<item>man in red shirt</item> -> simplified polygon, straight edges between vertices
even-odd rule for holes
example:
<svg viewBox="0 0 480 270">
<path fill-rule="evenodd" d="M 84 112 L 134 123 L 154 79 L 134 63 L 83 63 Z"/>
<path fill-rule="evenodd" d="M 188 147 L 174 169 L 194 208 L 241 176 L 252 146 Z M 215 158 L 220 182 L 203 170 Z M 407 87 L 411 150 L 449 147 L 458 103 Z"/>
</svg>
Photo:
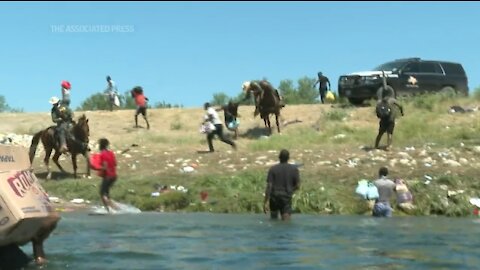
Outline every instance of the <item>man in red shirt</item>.
<svg viewBox="0 0 480 270">
<path fill-rule="evenodd" d="M 135 127 L 138 128 L 138 115 L 141 113 L 147 124 L 147 129 L 151 128 L 147 119 L 147 116 L 146 109 L 147 111 L 146 102 L 149 101 L 147 97 L 144 96 L 142 87 L 138 86 L 136 87 L 135 87 L 131 90 L 131 94 L 134 99 L 137 106 L 137 108 L 135 116 Z"/>
<path fill-rule="evenodd" d="M 101 166 L 100 171 L 100 175 L 103 178 L 100 190 L 101 199 L 104 205 L 108 212 L 110 212 L 110 208 L 115 209 L 119 209 L 110 199 L 109 191 L 110 189 L 117 179 L 116 168 L 117 162 L 116 164 L 116 159 L 115 155 L 112 151 L 108 149 L 109 141 L 105 138 L 99 139 L 100 161 Z"/>
</svg>

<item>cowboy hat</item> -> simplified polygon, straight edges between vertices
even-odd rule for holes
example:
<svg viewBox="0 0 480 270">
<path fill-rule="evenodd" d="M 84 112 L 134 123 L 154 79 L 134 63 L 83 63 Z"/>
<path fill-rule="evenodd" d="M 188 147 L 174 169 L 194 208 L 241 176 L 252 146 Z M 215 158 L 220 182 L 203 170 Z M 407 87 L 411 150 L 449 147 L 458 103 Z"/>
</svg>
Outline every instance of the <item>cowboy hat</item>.
<svg viewBox="0 0 480 270">
<path fill-rule="evenodd" d="M 243 91 L 247 91 L 250 87 L 251 83 L 250 81 L 245 81 L 242 85 L 242 87 Z"/>
<path fill-rule="evenodd" d="M 50 98 L 49 103 L 53 105 L 53 104 L 57 104 L 60 100 L 58 97 L 54 96 Z"/>
</svg>

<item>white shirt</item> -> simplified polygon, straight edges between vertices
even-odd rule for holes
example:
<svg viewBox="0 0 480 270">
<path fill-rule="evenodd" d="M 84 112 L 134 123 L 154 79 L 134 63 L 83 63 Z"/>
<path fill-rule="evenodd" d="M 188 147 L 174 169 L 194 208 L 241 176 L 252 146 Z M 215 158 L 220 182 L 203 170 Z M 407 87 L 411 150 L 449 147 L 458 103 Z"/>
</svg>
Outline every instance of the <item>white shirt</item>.
<svg viewBox="0 0 480 270">
<path fill-rule="evenodd" d="M 107 84 L 107 90 L 106 88 L 105 93 L 109 94 L 110 95 L 116 94 L 117 92 L 117 90 L 115 82 L 112 80 L 110 80 L 110 83 L 112 84 Z"/>
<path fill-rule="evenodd" d="M 207 110 L 207 116 L 211 116 L 212 117 L 208 119 L 212 119 L 212 123 L 215 125 L 219 124 L 221 125 L 222 123 L 217 112 L 213 107 L 209 107 Z"/>
</svg>

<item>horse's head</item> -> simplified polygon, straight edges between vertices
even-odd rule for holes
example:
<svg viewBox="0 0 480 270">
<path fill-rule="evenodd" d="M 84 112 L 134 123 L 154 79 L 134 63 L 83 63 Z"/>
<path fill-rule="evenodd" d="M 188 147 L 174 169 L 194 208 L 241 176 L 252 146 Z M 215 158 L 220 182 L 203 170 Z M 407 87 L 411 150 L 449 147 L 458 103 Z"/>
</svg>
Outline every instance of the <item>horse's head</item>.
<svg viewBox="0 0 480 270">
<path fill-rule="evenodd" d="M 73 129 L 74 135 L 77 139 L 82 141 L 83 142 L 88 143 L 89 141 L 89 132 L 88 117 L 87 119 L 84 113 L 78 120 Z"/>
</svg>

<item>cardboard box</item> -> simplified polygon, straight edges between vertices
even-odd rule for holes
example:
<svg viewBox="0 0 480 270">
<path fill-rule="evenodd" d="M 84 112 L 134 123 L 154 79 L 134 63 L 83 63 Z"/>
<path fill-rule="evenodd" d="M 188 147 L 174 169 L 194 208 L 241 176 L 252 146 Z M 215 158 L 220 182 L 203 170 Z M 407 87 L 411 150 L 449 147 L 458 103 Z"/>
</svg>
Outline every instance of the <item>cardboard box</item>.
<svg viewBox="0 0 480 270">
<path fill-rule="evenodd" d="M 39 231 L 43 227 L 47 226 L 53 222 L 57 222 L 59 218 L 54 211 L 46 193 L 30 168 L 31 167 L 27 149 L 23 147 L 0 145 L 0 246 L 7 245 L 13 243 L 22 245 L 30 241 Z"/>
</svg>

